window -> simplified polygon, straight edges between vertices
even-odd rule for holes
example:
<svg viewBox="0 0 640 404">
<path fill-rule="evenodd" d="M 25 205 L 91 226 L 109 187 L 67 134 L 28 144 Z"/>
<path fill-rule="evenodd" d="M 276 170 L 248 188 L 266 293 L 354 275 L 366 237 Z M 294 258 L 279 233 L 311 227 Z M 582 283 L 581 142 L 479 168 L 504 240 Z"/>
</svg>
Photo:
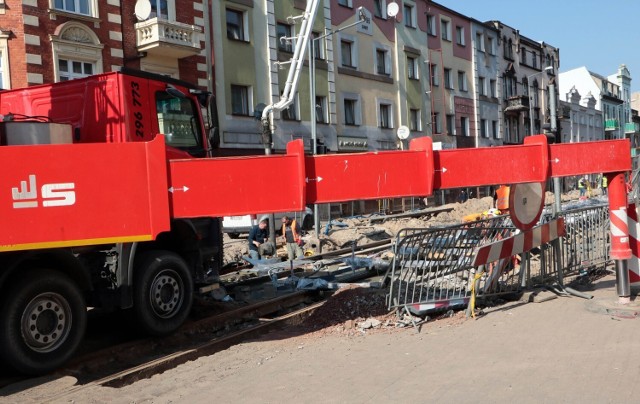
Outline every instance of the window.
<svg viewBox="0 0 640 404">
<path fill-rule="evenodd" d="M 488 40 L 489 54 L 492 55 L 496 55 L 496 42 L 495 38 L 491 37 L 488 37 L 487 40 Z"/>
<path fill-rule="evenodd" d="M 485 52 L 484 34 L 482 33 L 477 33 L 476 36 L 476 49 L 477 49 L 481 52 Z"/>
<path fill-rule="evenodd" d="M 503 40 L 503 48 L 504 56 L 506 59 L 513 60 L 513 43 L 511 39 L 506 40 L 506 36 Z"/>
<path fill-rule="evenodd" d="M 489 91 L 489 95 L 494 98 L 498 97 L 497 96 L 496 91 L 496 85 L 497 81 L 493 79 L 490 80 Z"/>
<path fill-rule="evenodd" d="M 537 68 L 537 61 L 538 57 L 536 52 L 532 52 L 532 66 L 533 68 Z"/>
<path fill-rule="evenodd" d="M 356 67 L 354 63 L 353 56 L 353 42 L 345 40 L 341 40 L 341 59 L 342 57 L 341 63 L 343 67 L 347 67 L 354 68 Z"/>
<path fill-rule="evenodd" d="M 165 20 L 169 19 L 169 9 L 167 0 L 151 0 L 151 17 L 157 17 L 160 19 L 165 19 Z"/>
<path fill-rule="evenodd" d="M 458 71 L 458 89 L 461 91 L 466 91 L 468 90 L 467 85 L 466 72 L 462 71 Z"/>
<path fill-rule="evenodd" d="M 54 8 L 60 10 L 75 13 L 87 15 L 92 15 L 92 12 L 90 4 L 90 0 L 54 0 Z"/>
<path fill-rule="evenodd" d="M 461 135 L 464 136 L 468 136 L 469 134 L 469 118 L 467 117 L 461 117 Z"/>
<path fill-rule="evenodd" d="M 386 0 L 374 0 L 374 16 L 380 18 L 387 18 L 386 13 Z"/>
<path fill-rule="evenodd" d="M 436 19 L 434 15 L 431 15 L 427 14 L 427 31 L 428 35 L 434 36 L 438 35 L 436 33 Z"/>
<path fill-rule="evenodd" d="M 415 20 L 414 11 L 414 6 L 409 4 L 408 5 L 405 1 L 403 8 L 403 13 L 404 23 L 406 27 L 416 28 Z"/>
<path fill-rule="evenodd" d="M 449 89 L 453 89 L 453 80 L 451 72 L 451 69 L 447 68 L 445 68 L 444 71 L 444 83 L 445 87 Z"/>
<path fill-rule="evenodd" d="M 523 77 L 522 79 L 522 83 L 523 95 L 527 95 L 528 97 L 529 93 L 528 79 L 527 77 Z"/>
<path fill-rule="evenodd" d="M 356 111 L 356 105 L 357 101 L 352 99 L 345 99 L 344 101 L 345 125 L 356 125 L 355 117 Z"/>
<path fill-rule="evenodd" d="M 278 50 L 288 52 L 293 52 L 293 50 L 292 27 L 286 24 L 278 23 L 277 28 Z"/>
<path fill-rule="evenodd" d="M 491 130 L 494 139 L 498 139 L 499 138 L 498 131 L 498 121 L 494 120 L 491 123 L 492 128 L 492 132 Z"/>
<path fill-rule="evenodd" d="M 250 112 L 249 107 L 250 103 L 249 96 L 250 94 L 249 87 L 245 86 L 237 85 L 231 85 L 231 94 L 232 114 L 235 115 L 249 116 Z"/>
<path fill-rule="evenodd" d="M 390 68 L 389 70 L 390 63 L 388 63 L 388 51 L 381 49 L 376 49 L 376 73 L 382 75 L 390 75 Z"/>
<path fill-rule="evenodd" d="M 54 72 L 57 81 L 64 81 L 83 77 L 94 74 L 102 73 L 103 60 L 102 57 L 103 46 L 95 33 L 85 25 L 76 21 L 67 21 L 59 26 L 59 35 L 53 34 L 50 36 L 54 63 Z"/>
<path fill-rule="evenodd" d="M 505 99 L 507 99 L 513 96 L 517 95 L 517 81 L 515 77 L 513 76 L 505 76 L 504 78 L 504 82 L 505 88 L 504 95 Z"/>
<path fill-rule="evenodd" d="M 450 21 L 446 20 L 441 20 L 441 38 L 444 40 L 451 41 L 451 30 L 450 32 L 451 26 Z"/>
<path fill-rule="evenodd" d="M 86 62 L 62 59 L 58 59 L 58 63 L 59 81 L 65 81 L 85 77 L 94 74 L 94 64 Z"/>
<path fill-rule="evenodd" d="M 440 113 L 436 112 L 433 114 L 433 118 L 432 127 L 433 133 L 439 134 L 442 133 L 442 128 L 440 118 Z"/>
<path fill-rule="evenodd" d="M 434 64 L 430 64 L 430 71 L 431 85 L 434 86 L 439 86 L 438 66 Z"/>
<path fill-rule="evenodd" d="M 298 95 L 296 94 L 292 103 L 286 108 L 282 110 L 281 116 L 283 120 L 294 121 L 299 119 L 298 116 Z"/>
<path fill-rule="evenodd" d="M 481 137 L 486 138 L 488 137 L 488 121 L 485 119 L 481 119 L 480 126 Z"/>
<path fill-rule="evenodd" d="M 479 77 L 478 82 L 478 89 L 479 93 L 481 96 L 485 96 L 487 95 L 486 86 L 486 79 L 483 77 Z"/>
<path fill-rule="evenodd" d="M 226 12 L 227 34 L 228 39 L 244 41 L 248 41 L 248 36 L 245 31 L 244 13 L 242 12 L 230 9 L 227 9 Z"/>
<path fill-rule="evenodd" d="M 327 104 L 327 98 L 324 96 L 316 96 L 315 108 L 316 114 L 316 122 L 321 123 L 328 123 L 327 110 L 326 106 Z"/>
<path fill-rule="evenodd" d="M 342 6 L 348 7 L 352 8 L 352 0 L 338 0 L 338 4 Z"/>
<path fill-rule="evenodd" d="M 523 47 L 522 46 L 520 51 L 521 55 L 520 62 L 521 64 L 525 64 L 527 63 L 526 58 L 526 54 L 527 52 L 525 48 Z"/>
<path fill-rule="evenodd" d="M 418 109 L 410 109 L 409 112 L 409 127 L 411 131 L 416 131 L 416 132 L 421 130 L 420 114 L 420 110 Z"/>
<path fill-rule="evenodd" d="M 465 34 L 464 27 L 458 26 L 456 26 L 456 43 L 461 46 L 465 46 L 466 44 L 464 36 Z"/>
<path fill-rule="evenodd" d="M 407 57 L 407 70 L 408 78 L 411 79 L 418 79 L 418 72 L 417 59 L 413 57 Z"/>
<path fill-rule="evenodd" d="M 391 115 L 391 105 L 387 104 L 381 104 L 383 103 L 379 104 L 379 127 L 382 128 L 392 128 Z"/>
<path fill-rule="evenodd" d="M 447 134 L 450 135 L 455 135 L 454 129 L 455 125 L 455 119 L 454 115 L 447 114 L 446 117 L 446 124 Z"/>
<path fill-rule="evenodd" d="M 178 98 L 171 95 L 164 91 L 158 91 L 156 94 L 156 110 L 160 133 L 165 134 L 165 140 L 167 144 L 178 148 L 192 148 L 197 147 L 202 151 L 201 142 L 202 138 L 199 125 L 193 125 L 196 109 L 193 101 L 188 98 Z"/>
<path fill-rule="evenodd" d="M 324 60 L 325 56 L 324 47 L 322 46 L 324 39 L 319 39 L 321 40 L 316 40 L 312 41 L 313 45 L 314 58 L 320 60 Z M 313 38 L 317 38 L 321 36 L 321 34 L 317 32 L 312 32 L 312 36 Z"/>
</svg>

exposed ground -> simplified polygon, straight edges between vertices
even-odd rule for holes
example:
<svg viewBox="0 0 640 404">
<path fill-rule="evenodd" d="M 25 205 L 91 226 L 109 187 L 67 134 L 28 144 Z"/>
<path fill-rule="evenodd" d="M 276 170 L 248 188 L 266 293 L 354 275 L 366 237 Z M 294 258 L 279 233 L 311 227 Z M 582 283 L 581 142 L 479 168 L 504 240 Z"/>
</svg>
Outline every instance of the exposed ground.
<svg viewBox="0 0 640 404">
<path fill-rule="evenodd" d="M 397 328 L 362 329 L 355 324 L 351 329 L 347 323 L 358 317 L 366 318 L 373 313 L 355 307 L 353 315 L 345 315 L 345 305 L 332 306 L 343 295 L 350 302 L 358 301 L 361 292 L 343 291 L 328 303 L 325 310 L 301 325 L 269 334 L 257 340 L 234 346 L 225 351 L 184 364 L 166 372 L 121 388 L 90 387 L 53 402 L 64 403 L 273 403 L 280 402 L 325 403 L 330 402 L 419 403 L 423 402 L 464 403 L 491 402 L 504 403 L 575 402 L 636 402 L 640 389 L 637 381 L 640 359 L 640 341 L 637 337 L 638 320 L 608 312 L 607 303 L 615 300 L 615 280 L 611 276 L 596 280 L 597 287 L 587 291 L 597 296 L 593 301 L 572 297 L 561 297 L 541 303 L 512 302 L 486 309 L 485 314 L 474 320 L 457 315 L 423 324 L 420 334 L 413 327 Z M 71 388 L 77 381 L 71 377 L 58 378 L 54 376 L 34 380 L 0 390 L 0 402 L 21 403 L 41 403 Z"/>
<path fill-rule="evenodd" d="M 326 223 L 323 224 L 320 236 L 323 253 L 329 251 L 352 246 L 350 244 L 363 245 L 371 242 L 395 237 L 401 229 L 410 228 L 424 228 L 457 224 L 462 222 L 465 216 L 486 211 L 492 207 L 492 197 L 472 198 L 464 203 L 454 203 L 442 206 L 444 208 L 454 208 L 449 212 L 443 212 L 433 217 L 429 216 L 391 219 L 381 222 L 371 223 L 368 217 L 345 218 L 334 220 L 338 223 L 330 227 L 328 234 L 324 234 Z M 248 248 L 246 237 L 234 240 L 225 235 L 225 245 L 224 264 L 242 261 L 242 255 L 248 255 Z M 579 199 L 579 191 L 572 191 L 561 195 L 562 202 Z M 552 204 L 554 199 L 553 193 L 547 192 L 545 199 L 546 205 Z M 287 256 L 284 247 L 280 246 L 278 253 L 281 257 Z M 308 240 L 307 247 L 314 242 L 309 235 L 304 239 Z M 599 190 L 595 190 L 594 195 L 599 193 Z"/>
</svg>

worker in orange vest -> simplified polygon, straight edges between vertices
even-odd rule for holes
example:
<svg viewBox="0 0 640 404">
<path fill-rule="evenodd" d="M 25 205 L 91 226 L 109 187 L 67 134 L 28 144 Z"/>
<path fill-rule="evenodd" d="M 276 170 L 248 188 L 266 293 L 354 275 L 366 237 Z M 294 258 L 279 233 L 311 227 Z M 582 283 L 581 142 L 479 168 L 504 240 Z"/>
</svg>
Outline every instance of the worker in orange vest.
<svg viewBox="0 0 640 404">
<path fill-rule="evenodd" d="M 494 193 L 493 198 L 493 207 L 500 210 L 501 214 L 505 214 L 509 213 L 509 201 L 510 187 L 506 185 L 500 185 Z"/>
<path fill-rule="evenodd" d="M 288 260 L 298 259 L 303 257 L 303 252 L 301 247 L 302 243 L 301 234 L 300 235 L 301 230 L 295 219 L 292 219 L 287 216 L 283 216 L 281 220 L 282 220 L 282 236 L 284 237 L 288 256 Z"/>
</svg>

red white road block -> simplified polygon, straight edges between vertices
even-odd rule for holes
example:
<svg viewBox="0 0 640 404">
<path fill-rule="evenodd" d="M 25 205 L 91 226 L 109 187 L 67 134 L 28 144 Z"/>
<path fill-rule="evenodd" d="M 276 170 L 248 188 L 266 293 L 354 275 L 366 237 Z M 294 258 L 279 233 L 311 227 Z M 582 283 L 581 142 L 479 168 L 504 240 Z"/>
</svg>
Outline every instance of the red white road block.
<svg viewBox="0 0 640 404">
<path fill-rule="evenodd" d="M 479 248 L 476 254 L 473 265 L 475 266 L 484 265 L 528 251 L 535 247 L 545 244 L 566 234 L 563 218 L 559 218 L 550 222 L 510 237 Z"/>
<path fill-rule="evenodd" d="M 628 215 L 629 243 L 632 253 L 632 258 L 628 260 L 629 279 L 631 286 L 640 286 L 640 243 L 639 238 L 640 230 L 640 226 L 638 222 L 638 216 L 636 204 L 630 204 L 627 209 Z"/>
</svg>

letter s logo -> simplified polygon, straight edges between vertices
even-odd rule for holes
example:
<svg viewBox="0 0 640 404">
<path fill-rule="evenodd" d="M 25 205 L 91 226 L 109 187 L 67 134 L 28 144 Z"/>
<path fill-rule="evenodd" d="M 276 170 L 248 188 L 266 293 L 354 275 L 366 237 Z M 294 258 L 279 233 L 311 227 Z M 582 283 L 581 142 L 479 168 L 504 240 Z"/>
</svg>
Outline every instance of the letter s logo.
<svg viewBox="0 0 640 404">
<path fill-rule="evenodd" d="M 75 191 L 73 191 L 75 187 L 75 183 L 55 183 L 43 185 L 41 191 L 42 191 L 43 205 L 44 207 L 65 206 L 69 206 L 75 204 L 76 200 Z"/>
</svg>

